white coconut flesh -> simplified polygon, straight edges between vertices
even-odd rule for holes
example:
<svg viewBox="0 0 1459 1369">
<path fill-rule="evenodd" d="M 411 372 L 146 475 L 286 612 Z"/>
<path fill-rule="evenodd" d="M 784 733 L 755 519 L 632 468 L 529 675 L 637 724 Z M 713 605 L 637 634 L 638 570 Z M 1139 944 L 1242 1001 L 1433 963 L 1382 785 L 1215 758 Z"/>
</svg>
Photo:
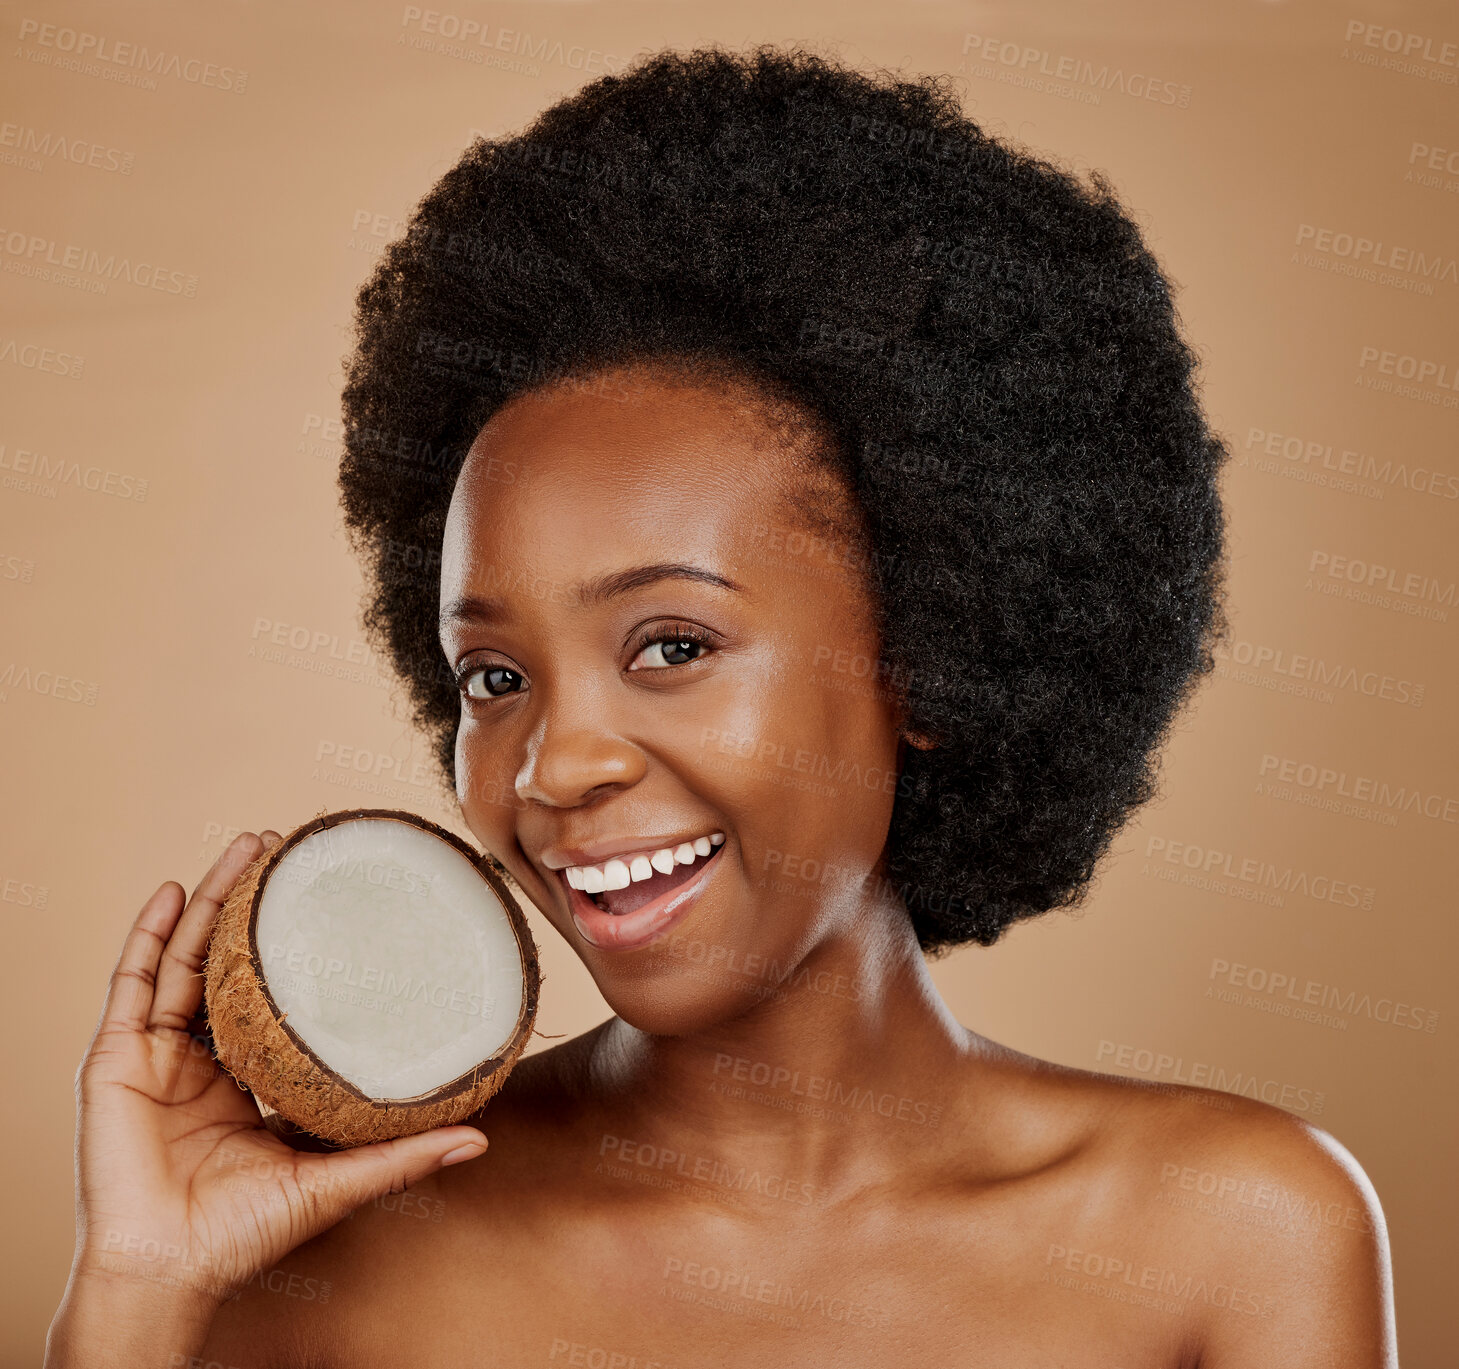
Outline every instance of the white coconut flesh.
<svg viewBox="0 0 1459 1369">
<path fill-rule="evenodd" d="M 399 1102 L 426 1097 L 501 1053 L 519 1022 L 526 987 L 522 954 L 509 915 L 490 885 L 459 850 L 420 827 L 392 819 L 359 818 L 312 833 L 283 855 L 261 892 L 254 933 L 262 977 L 281 1019 L 328 1069 L 372 1099 Z"/>
</svg>

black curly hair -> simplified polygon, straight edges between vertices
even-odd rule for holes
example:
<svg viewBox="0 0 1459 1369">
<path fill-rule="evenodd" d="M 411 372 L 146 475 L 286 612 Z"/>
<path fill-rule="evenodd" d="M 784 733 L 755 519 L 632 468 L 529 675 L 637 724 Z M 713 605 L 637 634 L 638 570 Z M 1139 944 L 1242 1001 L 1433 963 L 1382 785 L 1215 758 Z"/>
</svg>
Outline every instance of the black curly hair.
<svg viewBox="0 0 1459 1369">
<path fill-rule="evenodd" d="M 1225 636 L 1224 517 L 1216 482 L 1229 450 L 1204 422 L 1167 280 L 1104 175 L 1077 176 L 989 134 L 962 113 L 949 77 L 860 72 L 814 52 L 763 45 L 738 55 L 718 47 L 644 55 L 547 109 L 523 134 L 476 140 L 422 200 L 361 291 L 343 395 L 345 446 L 339 476 L 347 533 L 369 576 L 364 624 L 409 686 L 411 706 L 452 786 L 459 701 L 436 637 L 441 537 L 457 471 L 480 427 L 512 396 L 553 381 L 675 360 L 751 379 L 768 396 L 791 396 L 834 439 L 824 446 L 864 516 L 887 678 L 901 681 L 909 726 L 938 744 L 908 751 L 889 830 L 887 873 L 903 892 L 921 948 L 933 955 L 970 940 L 991 946 L 1013 921 L 1082 902 L 1098 861 L 1129 814 L 1157 791 L 1157 755 L 1172 722 Z"/>
</svg>

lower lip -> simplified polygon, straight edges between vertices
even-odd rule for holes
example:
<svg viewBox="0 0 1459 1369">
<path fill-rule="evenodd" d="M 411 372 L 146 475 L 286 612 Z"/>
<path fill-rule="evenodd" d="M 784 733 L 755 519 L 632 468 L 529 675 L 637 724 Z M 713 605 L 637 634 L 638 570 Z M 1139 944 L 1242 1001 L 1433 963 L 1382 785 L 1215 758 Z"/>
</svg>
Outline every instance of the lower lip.
<svg viewBox="0 0 1459 1369">
<path fill-rule="evenodd" d="M 585 940 L 598 949 L 617 951 L 639 948 L 661 937 L 689 914 L 717 865 L 725 844 L 721 843 L 695 876 L 630 913 L 619 915 L 608 913 L 599 908 L 587 893 L 567 886 L 573 922 Z"/>
</svg>

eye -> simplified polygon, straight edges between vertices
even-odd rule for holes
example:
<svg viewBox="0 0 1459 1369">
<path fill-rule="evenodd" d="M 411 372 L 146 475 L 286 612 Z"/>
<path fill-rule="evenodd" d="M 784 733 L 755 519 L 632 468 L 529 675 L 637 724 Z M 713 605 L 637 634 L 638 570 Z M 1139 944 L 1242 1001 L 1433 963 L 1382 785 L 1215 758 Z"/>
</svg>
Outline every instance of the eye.
<svg viewBox="0 0 1459 1369">
<path fill-rule="evenodd" d="M 700 648 L 701 644 L 689 639 L 657 639 L 646 647 L 640 655 L 644 655 L 644 666 L 630 665 L 630 669 L 649 667 L 656 668 L 664 666 L 687 664 L 689 660 L 697 659 L 697 654 L 691 655 L 686 654 Z"/>
<path fill-rule="evenodd" d="M 710 634 L 695 625 L 677 622 L 664 629 L 654 630 L 639 639 L 636 644 L 634 662 L 629 665 L 630 670 L 648 669 L 657 670 L 670 666 L 687 665 L 698 659 L 711 648 Z M 643 664 L 637 664 L 641 657 Z"/>
<path fill-rule="evenodd" d="M 467 665 L 458 671 L 455 678 L 458 690 L 464 697 L 474 699 L 488 699 L 519 691 L 522 678 L 519 673 L 508 667 L 497 665 Z"/>
</svg>

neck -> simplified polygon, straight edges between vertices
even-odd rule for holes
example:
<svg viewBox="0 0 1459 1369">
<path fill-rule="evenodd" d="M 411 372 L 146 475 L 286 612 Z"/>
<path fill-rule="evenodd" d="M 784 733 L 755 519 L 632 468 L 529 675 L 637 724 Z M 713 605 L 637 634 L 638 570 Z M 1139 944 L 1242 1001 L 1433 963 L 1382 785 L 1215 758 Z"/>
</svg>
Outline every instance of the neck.
<svg viewBox="0 0 1459 1369">
<path fill-rule="evenodd" d="M 651 1145 L 655 1165 L 711 1173 L 716 1162 L 749 1166 L 818 1188 L 836 1189 L 849 1173 L 905 1164 L 906 1156 L 953 1121 L 952 1069 L 970 1056 L 972 1034 L 954 1019 L 933 984 L 904 908 L 868 906 L 850 923 L 816 944 L 777 987 L 767 984 L 757 1002 L 738 1015 L 686 1035 L 651 1035 L 614 1016 L 596 1035 L 589 1067 L 595 1093 L 607 1098 L 631 1135 L 603 1140 L 608 1150 L 643 1165 Z"/>
</svg>

